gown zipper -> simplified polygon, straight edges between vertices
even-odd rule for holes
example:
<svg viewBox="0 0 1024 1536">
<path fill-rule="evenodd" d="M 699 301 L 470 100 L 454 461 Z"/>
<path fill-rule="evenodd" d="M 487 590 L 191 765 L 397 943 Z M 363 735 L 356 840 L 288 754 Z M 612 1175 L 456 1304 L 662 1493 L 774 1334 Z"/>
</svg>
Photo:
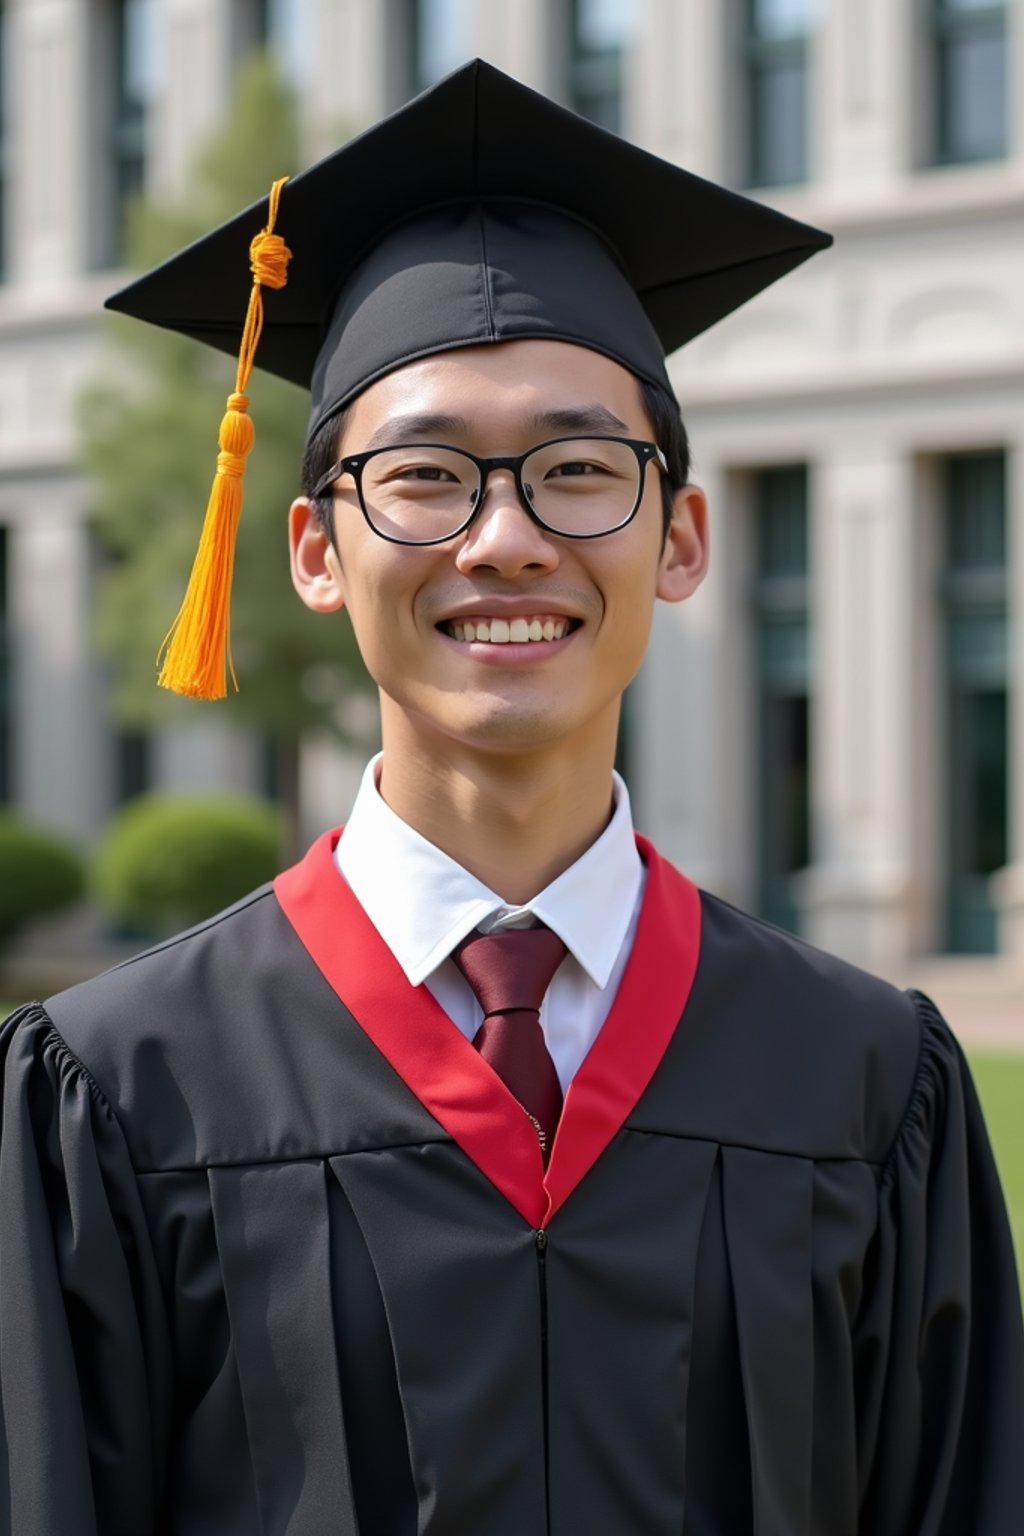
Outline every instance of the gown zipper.
<svg viewBox="0 0 1024 1536">
<path fill-rule="evenodd" d="M 550 1473 L 548 1375 L 548 1320 L 546 1274 L 546 1254 L 548 1243 L 548 1234 L 543 1227 L 535 1232 L 539 1285 L 543 1444 L 544 1458 L 544 1489 L 545 1531 L 550 1532 Z"/>
</svg>

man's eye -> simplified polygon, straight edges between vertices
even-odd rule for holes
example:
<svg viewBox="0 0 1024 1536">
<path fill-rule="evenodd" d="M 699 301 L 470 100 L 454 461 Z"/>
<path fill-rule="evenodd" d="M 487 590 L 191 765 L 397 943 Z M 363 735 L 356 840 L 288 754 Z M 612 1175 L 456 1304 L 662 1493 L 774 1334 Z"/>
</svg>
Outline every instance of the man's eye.
<svg viewBox="0 0 1024 1536">
<path fill-rule="evenodd" d="M 403 466 L 393 471 L 388 478 L 392 480 L 405 481 L 412 481 L 422 483 L 435 483 L 445 481 L 452 481 L 456 478 L 451 471 L 437 465 L 424 464 Z"/>
<path fill-rule="evenodd" d="M 581 461 L 569 461 L 554 466 L 551 473 L 556 476 L 581 476 L 589 474 L 602 472 L 601 466 Z"/>
</svg>

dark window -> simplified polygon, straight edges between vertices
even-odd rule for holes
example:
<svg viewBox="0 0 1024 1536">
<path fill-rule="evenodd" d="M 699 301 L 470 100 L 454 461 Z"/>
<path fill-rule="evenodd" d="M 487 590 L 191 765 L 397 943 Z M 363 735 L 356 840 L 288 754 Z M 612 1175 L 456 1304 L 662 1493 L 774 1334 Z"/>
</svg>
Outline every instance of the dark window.
<svg viewBox="0 0 1024 1536">
<path fill-rule="evenodd" d="M 129 201 L 144 190 L 146 169 L 146 122 L 148 105 L 152 95 L 155 64 L 155 0 L 114 0 L 114 61 L 115 75 L 113 135 L 115 238 L 115 259 L 123 256 L 126 212 Z"/>
<path fill-rule="evenodd" d="M 799 922 L 792 877 L 811 862 L 810 809 L 810 637 L 808 563 L 808 483 L 806 465 L 765 469 L 754 478 L 754 504 L 756 561 L 754 594 L 759 743 L 758 759 L 759 907 L 766 919 L 795 931 Z"/>
<path fill-rule="evenodd" d="M 940 163 L 962 163 L 1003 157 L 1007 148 L 1008 64 L 1007 47 L 1007 6 L 1002 0 L 934 0 L 936 156 Z"/>
<path fill-rule="evenodd" d="M 0 804 L 5 803 L 11 799 L 11 752 L 13 717 L 10 652 L 8 557 L 8 530 L 0 524 Z"/>
<path fill-rule="evenodd" d="M 574 110 L 601 126 L 618 133 L 622 127 L 624 61 L 632 40 L 635 9 L 634 0 L 571 0 L 570 12 L 571 24 L 569 98 Z"/>
<path fill-rule="evenodd" d="M 256 42 L 259 46 L 268 48 L 275 54 L 284 77 L 292 86 L 300 87 L 308 77 L 310 56 L 310 13 L 309 0 L 256 0 L 255 21 Z"/>
<path fill-rule="evenodd" d="M 115 795 L 118 803 L 123 803 L 149 790 L 152 785 L 151 740 L 147 732 L 136 730 L 123 730 L 118 732 L 115 738 Z"/>
<path fill-rule="evenodd" d="M 107 784 L 111 804 L 116 807 L 152 788 L 152 763 L 151 736 L 147 731 L 122 723 L 109 705 L 105 713 L 108 724 L 106 739 Z M 93 526 L 90 530 L 89 548 L 90 580 L 93 607 L 102 602 L 104 577 L 111 571 L 123 565 L 126 555 L 122 547 L 109 544 Z"/>
<path fill-rule="evenodd" d="M 804 183 L 808 175 L 809 38 L 815 5 L 813 0 L 748 0 L 747 71 L 748 95 L 748 156 L 747 179 L 755 187 Z"/>
<path fill-rule="evenodd" d="M 409 34 L 409 93 L 415 94 L 442 79 L 470 57 L 469 0 L 412 0 Z"/>
<path fill-rule="evenodd" d="M 989 890 L 990 876 L 1006 863 L 1008 854 L 1008 672 L 1009 630 L 1006 570 L 1006 462 L 1002 451 L 951 457 L 944 464 L 945 603 L 948 763 L 947 844 L 947 948 L 960 952 L 993 952 L 997 945 L 997 921 Z"/>
</svg>

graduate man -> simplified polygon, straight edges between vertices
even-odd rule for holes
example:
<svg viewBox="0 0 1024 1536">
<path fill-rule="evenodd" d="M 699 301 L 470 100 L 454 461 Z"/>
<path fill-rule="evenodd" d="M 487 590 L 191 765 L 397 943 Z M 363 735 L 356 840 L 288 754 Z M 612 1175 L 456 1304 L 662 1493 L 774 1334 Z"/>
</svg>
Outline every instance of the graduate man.
<svg viewBox="0 0 1024 1536">
<path fill-rule="evenodd" d="M 243 390 L 251 358 L 312 388 L 311 436 L 290 530 L 294 586 L 316 612 L 348 612 L 381 700 L 383 755 L 369 767 L 347 828 L 323 836 L 299 865 L 217 918 L 84 986 L 19 1011 L 4 1028 L 5 1094 L 0 1176 L 0 1387 L 5 1445 L 0 1523 L 15 1536 L 974 1536 L 1024 1530 L 1024 1355 L 1015 1265 L 997 1179 L 966 1066 L 937 1011 L 700 893 L 632 829 L 627 789 L 612 769 L 622 692 L 642 661 L 655 602 L 689 599 L 706 570 L 709 524 L 663 364 L 669 351 L 827 243 L 825 236 L 650 158 L 476 63 L 117 297 L 116 306 L 243 354 L 194 583 L 167 660 L 167 681 L 200 693 L 221 626 L 240 471 L 250 440 Z M 256 282 L 244 338 L 244 255 L 252 237 Z"/>
</svg>

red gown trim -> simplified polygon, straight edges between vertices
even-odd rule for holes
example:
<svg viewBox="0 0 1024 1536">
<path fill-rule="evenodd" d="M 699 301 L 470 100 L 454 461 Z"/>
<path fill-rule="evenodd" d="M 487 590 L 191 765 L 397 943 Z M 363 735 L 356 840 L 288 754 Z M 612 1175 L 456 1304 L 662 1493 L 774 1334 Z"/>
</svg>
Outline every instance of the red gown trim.
<svg viewBox="0 0 1024 1536">
<path fill-rule="evenodd" d="M 647 867 L 646 886 L 633 948 L 609 1016 L 568 1089 L 546 1172 L 534 1129 L 513 1096 L 423 985 L 414 988 L 337 869 L 333 856 L 341 829 L 322 834 L 302 860 L 276 878 L 273 889 L 288 921 L 334 992 L 417 1098 L 531 1226 L 545 1226 L 608 1146 L 647 1087 L 685 1010 L 699 958 L 701 905 L 698 890 L 639 835 L 636 842 Z"/>
</svg>

